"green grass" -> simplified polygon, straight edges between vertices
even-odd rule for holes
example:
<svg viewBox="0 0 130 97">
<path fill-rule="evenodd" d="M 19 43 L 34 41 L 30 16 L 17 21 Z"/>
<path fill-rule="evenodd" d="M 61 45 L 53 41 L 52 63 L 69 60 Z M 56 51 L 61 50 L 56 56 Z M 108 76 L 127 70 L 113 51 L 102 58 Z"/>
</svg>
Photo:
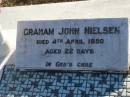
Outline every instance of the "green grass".
<svg viewBox="0 0 130 97">
<path fill-rule="evenodd" d="M 7 7 L 16 6 L 29 5 L 33 4 L 33 5 L 37 4 L 50 3 L 62 2 L 66 2 L 77 1 L 82 1 L 80 0 L 3 0 L 1 4 L 0 5 L 1 7 L 5 7 L 9 6 Z"/>
</svg>

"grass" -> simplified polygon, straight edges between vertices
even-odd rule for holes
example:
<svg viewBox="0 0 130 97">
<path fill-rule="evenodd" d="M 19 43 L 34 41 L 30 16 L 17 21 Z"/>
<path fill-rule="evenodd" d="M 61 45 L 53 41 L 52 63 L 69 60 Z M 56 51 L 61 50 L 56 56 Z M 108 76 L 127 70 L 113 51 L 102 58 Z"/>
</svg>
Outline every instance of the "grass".
<svg viewBox="0 0 130 97">
<path fill-rule="evenodd" d="M 37 4 L 50 3 L 64 2 L 78 1 L 82 1 L 80 0 L 3 0 L 1 4 L 0 5 L 2 7 L 6 7 L 17 6 L 28 5 L 32 5 L 33 3 L 33 5 Z"/>
</svg>

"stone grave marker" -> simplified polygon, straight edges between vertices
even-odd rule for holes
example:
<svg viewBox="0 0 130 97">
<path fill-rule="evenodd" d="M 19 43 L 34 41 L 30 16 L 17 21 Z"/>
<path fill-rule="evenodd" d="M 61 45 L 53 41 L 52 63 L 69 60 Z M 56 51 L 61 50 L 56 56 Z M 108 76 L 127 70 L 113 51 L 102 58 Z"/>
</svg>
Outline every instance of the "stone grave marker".
<svg viewBox="0 0 130 97">
<path fill-rule="evenodd" d="M 116 71 L 128 71 L 128 19 L 126 18 L 104 18 L 100 19 L 76 19 L 54 20 L 50 20 L 28 21 L 19 21 L 18 24 L 17 36 L 16 51 L 16 68 L 19 69 L 33 69 L 54 70 L 89 70 Z"/>
</svg>

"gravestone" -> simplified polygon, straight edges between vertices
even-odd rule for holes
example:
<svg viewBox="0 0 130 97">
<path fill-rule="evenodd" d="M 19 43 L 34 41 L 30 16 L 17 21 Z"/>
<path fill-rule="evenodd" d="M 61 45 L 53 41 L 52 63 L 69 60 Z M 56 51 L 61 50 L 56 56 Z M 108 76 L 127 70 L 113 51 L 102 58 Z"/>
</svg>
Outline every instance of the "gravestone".
<svg viewBox="0 0 130 97">
<path fill-rule="evenodd" d="M 19 69 L 30 69 L 63 70 L 89 70 L 116 71 L 128 71 L 128 19 L 126 18 L 105 18 L 103 19 L 80 19 L 52 20 L 30 21 L 19 21 L 18 24 L 17 38 L 16 49 L 16 68 Z"/>
</svg>

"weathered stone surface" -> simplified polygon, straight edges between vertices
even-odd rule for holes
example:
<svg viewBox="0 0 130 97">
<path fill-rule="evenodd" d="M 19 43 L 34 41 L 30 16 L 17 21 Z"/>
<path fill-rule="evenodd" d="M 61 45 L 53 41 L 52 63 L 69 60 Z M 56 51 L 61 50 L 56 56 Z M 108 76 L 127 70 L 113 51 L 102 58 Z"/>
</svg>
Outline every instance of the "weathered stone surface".
<svg viewBox="0 0 130 97">
<path fill-rule="evenodd" d="M 129 21 L 130 15 L 130 4 L 129 6 L 130 1 L 128 0 L 123 1 L 121 0 L 90 0 L 88 1 L 72 2 L 66 3 L 62 3 L 46 4 L 38 5 L 14 7 L 10 7 L 0 8 L 0 23 L 3 29 L 2 28 L 2 33 L 3 37 L 7 42 L 11 50 L 15 50 L 16 46 L 16 37 L 17 21 L 26 20 L 49 20 L 68 19 L 88 19 L 93 18 L 91 19 L 98 18 L 112 18 L 127 17 Z M 42 8 L 42 12 L 40 11 Z M 74 9 L 72 10 L 69 9 Z M 129 49 L 130 51 L 130 46 Z M 129 53 L 130 55 L 130 52 L 128 52 Z M 13 61 L 12 63 L 14 63 Z M 130 62 L 129 63 L 130 65 Z"/>
<path fill-rule="evenodd" d="M 16 48 L 16 68 L 31 69 L 42 69 L 75 70 L 87 70 L 120 71 L 127 71 L 128 69 L 128 20 L 125 18 L 118 18 L 112 19 L 114 18 L 108 19 L 91 19 L 65 20 L 31 21 L 27 21 L 19 22 L 18 25 L 17 43 Z"/>
<path fill-rule="evenodd" d="M 9 52 L 9 48 L 6 42 L 3 38 L 2 33 L 2 28 L 0 24 L 0 64 Z"/>
<path fill-rule="evenodd" d="M 97 72 L 93 74 L 94 73 L 65 73 L 43 71 L 39 72 L 33 72 L 29 71 L 23 72 L 16 72 L 15 69 L 15 65 L 7 65 L 7 66 L 4 70 L 2 78 L 0 85 L 0 96 L 4 97 L 11 96 L 28 96 L 28 97 L 32 96 L 36 97 L 37 96 L 55 96 L 64 97 L 77 96 L 82 97 L 80 96 L 87 97 L 91 96 L 94 97 L 113 97 L 115 96 L 120 97 L 120 96 L 124 97 L 128 97 L 130 94 L 130 89 L 129 87 L 130 81 L 126 79 L 128 79 L 130 74 L 118 73 L 119 74 L 105 73 L 101 73 Z M 42 20 L 49 19 L 47 20 L 58 19 L 71 18 L 75 19 L 79 18 L 83 19 L 92 18 L 102 18 L 107 17 L 111 18 L 118 17 L 126 17 L 130 18 L 130 0 L 92 0 L 88 1 L 84 1 L 75 3 L 64 3 L 52 4 L 38 5 L 32 6 L 16 7 L 2 8 L 2 10 L 0 16 L 0 24 L 2 25 L 3 29 L 2 33 L 4 37 L 8 42 L 11 49 L 15 49 L 15 44 L 17 21 L 20 20 Z M 13 64 L 12 60 L 10 63 Z"/>
<path fill-rule="evenodd" d="M 26 20 L 49 20 L 68 19 L 80 19 L 99 18 L 113 18 L 126 17 L 130 18 L 130 4 L 129 6 L 130 1 L 128 0 L 123 1 L 121 0 L 97 0 L 99 1 L 94 0 L 91 0 L 87 1 L 72 2 L 66 3 L 60 3 L 36 5 L 17 7 L 19 6 L 14 7 L 10 7 L 0 8 L 0 23 L 3 29 L 3 32 L 4 38 L 8 39 L 9 47 L 10 45 L 11 49 L 15 49 L 16 37 L 17 21 Z M 12 33 L 8 33 L 9 30 Z M 70 10 L 70 9 L 74 9 L 75 10 Z M 42 8 L 42 12 L 40 11 Z"/>
</svg>

